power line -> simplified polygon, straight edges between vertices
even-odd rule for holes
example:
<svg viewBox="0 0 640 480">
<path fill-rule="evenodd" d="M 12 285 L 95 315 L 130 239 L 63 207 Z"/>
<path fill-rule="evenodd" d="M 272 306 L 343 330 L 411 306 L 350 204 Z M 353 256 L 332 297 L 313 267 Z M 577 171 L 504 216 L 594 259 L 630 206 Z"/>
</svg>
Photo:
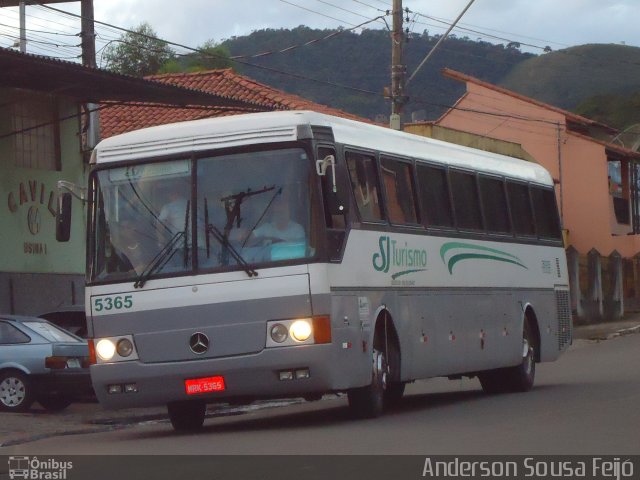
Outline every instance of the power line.
<svg viewBox="0 0 640 480">
<path fill-rule="evenodd" d="M 306 46 L 324 41 L 345 33 L 350 32 L 382 18 L 385 18 L 382 16 L 374 18 L 348 29 L 337 30 L 323 37 L 314 39 L 301 44 L 293 45 L 283 49 L 259 53 L 258 54 L 248 55 L 231 56 L 230 58 L 234 60 L 246 58 L 257 58 L 279 53 L 284 53 Z"/>
<path fill-rule="evenodd" d="M 370 18 L 366 16 L 361 14 L 338 6 L 326 1 L 327 0 L 315 0 L 321 3 L 327 5 L 345 12 L 364 18 Z"/>
<path fill-rule="evenodd" d="M 262 65 L 253 64 L 242 60 L 233 60 L 239 64 L 291 77 L 325 85 L 333 86 L 368 94 L 378 95 L 377 93 L 355 87 L 317 79 L 296 73 L 283 71 Z M 169 41 L 117 26 L 104 22 L 95 19 L 94 22 L 131 34 L 140 36 L 149 39 L 186 49 L 186 50 L 198 53 L 207 58 L 221 58 L 226 59 L 227 57 L 207 52 L 201 49 L 190 47 L 186 45 Z M 79 18 L 83 16 L 45 5 L 37 4 L 49 9 L 67 15 Z M 290 3 L 284 0 L 280 0 L 286 3 Z"/>
<path fill-rule="evenodd" d="M 383 12 L 387 14 L 387 16 L 390 12 L 390 9 L 388 8 L 385 10 L 383 10 L 377 7 L 371 5 L 360 0 L 351 0 L 353 1 L 360 4 L 371 8 L 379 12 Z"/>
<path fill-rule="evenodd" d="M 337 87 L 360 93 L 383 98 L 382 94 L 368 90 L 338 83 L 321 80 L 295 73 L 283 71 L 277 69 L 238 60 L 233 60 L 240 64 L 278 74 L 312 82 L 328 86 Z M 220 55 L 211 54 L 200 49 L 190 47 L 185 45 L 136 32 L 104 22 L 94 20 L 96 23 L 115 30 L 141 36 L 185 49 L 194 52 L 199 53 L 206 57 L 223 58 L 227 58 Z M 512 115 L 469 109 L 465 109 L 455 106 L 449 106 L 435 103 L 421 99 L 417 97 L 412 97 L 412 100 L 418 103 L 430 105 L 441 108 L 445 108 L 471 112 L 494 116 L 517 119 L 525 121 L 544 122 L 556 125 L 556 123 L 538 119 L 522 117 Z M 83 16 L 48 6 L 37 4 L 42 7 L 65 15 L 81 18 Z M 296 7 L 305 8 L 284 0 L 279 0 L 284 3 L 288 3 Z M 313 12 L 324 16 L 318 12 Z M 354 28 L 358 27 L 354 24 Z"/>
<path fill-rule="evenodd" d="M 293 6 L 304 10 L 333 20 L 346 24 L 353 26 L 355 26 L 355 24 L 324 14 L 319 12 L 285 0 L 279 0 L 282 2 Z"/>
<path fill-rule="evenodd" d="M 223 111 L 261 112 L 266 110 L 257 108 L 245 107 L 204 106 L 184 106 L 164 104 L 150 104 L 138 102 L 103 102 L 100 106 L 90 109 L 84 111 L 90 113 L 96 112 L 110 107 L 119 106 L 127 106 L 147 108 L 185 109 L 187 110 L 206 111 L 218 112 Z M 49 126 L 61 122 L 78 118 L 83 113 L 76 113 L 57 118 L 53 120 L 10 132 L 0 135 L 0 140 L 13 136 L 18 135 Z"/>
</svg>

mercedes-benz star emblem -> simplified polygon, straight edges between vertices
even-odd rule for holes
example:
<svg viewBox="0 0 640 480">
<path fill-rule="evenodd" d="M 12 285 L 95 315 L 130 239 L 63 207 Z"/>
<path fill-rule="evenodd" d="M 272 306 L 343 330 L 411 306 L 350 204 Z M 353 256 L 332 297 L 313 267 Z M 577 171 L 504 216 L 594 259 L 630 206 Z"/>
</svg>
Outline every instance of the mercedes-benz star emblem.
<svg viewBox="0 0 640 480">
<path fill-rule="evenodd" d="M 192 351 L 196 354 L 204 354 L 208 350 L 209 346 L 209 338 L 205 334 L 200 332 L 195 332 L 190 338 L 189 344 Z"/>
</svg>

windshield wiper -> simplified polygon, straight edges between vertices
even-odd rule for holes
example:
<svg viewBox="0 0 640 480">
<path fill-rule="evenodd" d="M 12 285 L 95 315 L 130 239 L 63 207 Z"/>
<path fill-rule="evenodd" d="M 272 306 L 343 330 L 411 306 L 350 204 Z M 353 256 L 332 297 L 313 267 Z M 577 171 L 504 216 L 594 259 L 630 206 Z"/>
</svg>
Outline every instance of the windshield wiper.
<svg viewBox="0 0 640 480">
<path fill-rule="evenodd" d="M 186 234 L 182 231 L 176 233 L 144 269 L 134 284 L 134 288 L 142 288 L 150 276 L 163 268 L 171 259 L 178 249 L 177 246 L 181 238 Z"/>
<path fill-rule="evenodd" d="M 276 186 L 272 186 L 253 191 L 250 189 L 221 198 L 220 201 L 224 203 L 226 218 L 225 228 L 222 232 L 212 224 L 209 225 L 207 200 L 205 196 L 205 229 L 207 256 L 209 257 L 210 253 L 209 233 L 223 246 L 220 256 L 220 263 L 227 266 L 230 254 L 250 277 L 257 276 L 257 271 L 247 263 L 233 245 L 229 242 L 229 237 L 235 223 L 238 229 L 241 225 L 242 220 L 241 213 L 241 204 L 247 198 L 274 190 Z"/>
<path fill-rule="evenodd" d="M 184 238 L 183 249 L 184 247 L 184 257 L 185 269 L 188 256 L 188 243 L 186 234 L 189 222 L 189 208 L 190 202 L 187 201 L 185 216 L 184 230 L 176 232 L 173 236 L 143 270 L 134 283 L 134 288 L 142 288 L 150 276 L 163 269 L 166 264 L 172 259 L 178 249 L 178 245 L 181 239 Z"/>
<path fill-rule="evenodd" d="M 206 233 L 207 235 L 211 234 L 223 247 L 224 251 L 231 255 L 234 259 L 243 269 L 247 274 L 250 277 L 258 276 L 258 272 L 249 264 L 244 259 L 240 254 L 219 229 L 212 224 L 208 224 Z"/>
<path fill-rule="evenodd" d="M 276 191 L 258 219 L 254 225 L 249 231 L 242 245 L 244 247 L 256 228 L 260 223 L 266 214 L 276 198 L 276 197 L 282 193 L 282 187 L 279 187 Z M 270 190 L 274 190 L 275 186 L 270 188 Z"/>
<path fill-rule="evenodd" d="M 225 226 L 225 233 L 223 233 L 214 225 L 209 223 L 208 206 L 207 198 L 205 196 L 204 203 L 205 227 L 205 237 L 207 258 L 210 258 L 210 244 L 209 235 L 213 236 L 222 246 L 223 250 L 220 254 L 220 263 L 225 265 L 228 264 L 228 255 L 230 254 L 234 259 L 243 269 L 249 277 L 257 276 L 258 272 L 249 265 L 235 248 L 228 240 L 230 229 L 228 232 Z M 229 222 L 229 217 L 228 215 L 227 226 Z"/>
</svg>

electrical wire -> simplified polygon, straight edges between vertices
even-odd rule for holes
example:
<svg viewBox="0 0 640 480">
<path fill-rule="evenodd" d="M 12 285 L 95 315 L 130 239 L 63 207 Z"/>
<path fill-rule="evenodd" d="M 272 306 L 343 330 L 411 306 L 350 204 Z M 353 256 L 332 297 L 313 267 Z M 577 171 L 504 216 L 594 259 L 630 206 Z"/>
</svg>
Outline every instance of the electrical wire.
<svg viewBox="0 0 640 480">
<path fill-rule="evenodd" d="M 282 2 L 309 12 L 331 19 L 345 24 L 350 25 L 354 28 L 355 24 L 348 22 L 344 20 L 333 17 L 319 12 L 288 1 L 286 0 L 278 0 Z"/>
<path fill-rule="evenodd" d="M 243 65 L 260 69 L 274 73 L 325 85 L 342 88 L 361 93 L 378 97 L 382 96 L 382 94 L 364 89 L 308 77 L 297 73 L 283 71 L 261 65 L 257 65 L 246 62 L 234 60 Z M 445 108 L 466 111 L 493 116 L 516 119 L 524 121 L 541 122 L 556 125 L 556 123 L 540 119 L 521 117 L 512 115 L 469 109 L 464 109 L 455 105 L 451 106 L 439 104 L 421 99 L 417 97 L 412 97 L 412 101 L 441 108 Z M 175 46 L 210 57 L 223 57 L 218 55 L 212 55 L 207 52 L 181 44 L 164 40 L 151 36 L 142 34 L 104 22 L 93 20 L 98 24 L 105 26 L 118 31 L 134 34 L 151 39 L 160 41 L 166 44 Z M 65 15 L 81 18 L 83 17 L 80 15 L 37 3 L 42 7 Z M 279 1 L 308 10 L 305 8 L 284 0 Z M 345 23 L 344 21 L 330 17 L 335 20 Z M 312 12 L 325 16 L 319 12 Z"/>
<path fill-rule="evenodd" d="M 384 17 L 380 16 L 375 18 L 374 18 L 348 29 L 337 30 L 323 37 L 314 39 L 301 44 L 290 46 L 283 49 L 250 55 L 245 55 L 231 56 L 230 58 L 233 60 L 248 58 L 257 58 L 279 53 L 285 53 L 302 47 L 321 42 L 345 33 L 355 30 Z"/>
<path fill-rule="evenodd" d="M 342 11 L 358 16 L 362 18 L 369 18 L 369 17 L 356 12 L 354 12 L 351 10 L 349 10 L 326 1 L 327 0 L 315 0 L 321 3 L 327 5 Z"/>
</svg>

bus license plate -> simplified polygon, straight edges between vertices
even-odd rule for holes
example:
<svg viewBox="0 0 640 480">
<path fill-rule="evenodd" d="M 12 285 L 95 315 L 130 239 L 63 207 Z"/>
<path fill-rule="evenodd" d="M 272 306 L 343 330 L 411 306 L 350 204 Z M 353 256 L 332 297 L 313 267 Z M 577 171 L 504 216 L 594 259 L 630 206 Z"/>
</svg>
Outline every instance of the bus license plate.
<svg viewBox="0 0 640 480">
<path fill-rule="evenodd" d="M 187 395 L 193 395 L 214 392 L 225 391 L 225 385 L 223 376 L 212 376 L 214 377 L 209 377 L 185 380 L 185 387 Z"/>
</svg>

